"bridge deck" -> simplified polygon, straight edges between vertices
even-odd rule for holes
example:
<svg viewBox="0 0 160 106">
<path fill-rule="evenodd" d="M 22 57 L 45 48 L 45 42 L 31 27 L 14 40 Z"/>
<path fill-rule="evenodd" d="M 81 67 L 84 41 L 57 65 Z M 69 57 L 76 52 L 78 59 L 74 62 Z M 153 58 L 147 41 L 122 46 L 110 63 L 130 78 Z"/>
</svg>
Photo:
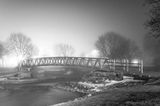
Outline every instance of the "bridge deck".
<svg viewBox="0 0 160 106">
<path fill-rule="evenodd" d="M 135 63 L 132 62 L 132 61 L 124 59 L 120 60 L 117 60 L 105 58 L 99 58 L 83 57 L 44 57 L 40 58 L 32 58 L 24 60 L 20 63 L 20 67 L 25 67 L 42 66 L 58 65 L 63 66 L 78 66 L 89 67 L 101 69 L 107 68 L 112 69 L 116 69 L 116 67 L 122 67 L 124 70 L 129 71 L 130 66 L 131 67 L 136 68 L 142 73 L 143 73 L 143 61 L 141 60 L 139 60 Z"/>
</svg>

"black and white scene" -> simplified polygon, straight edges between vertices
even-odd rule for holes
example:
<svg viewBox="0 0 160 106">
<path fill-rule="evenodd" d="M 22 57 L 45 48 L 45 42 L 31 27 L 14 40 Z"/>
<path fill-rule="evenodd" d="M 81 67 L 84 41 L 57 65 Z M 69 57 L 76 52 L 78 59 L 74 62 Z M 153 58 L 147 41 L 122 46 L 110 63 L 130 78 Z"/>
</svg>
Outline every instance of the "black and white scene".
<svg viewBox="0 0 160 106">
<path fill-rule="evenodd" d="M 0 0 L 0 106 L 160 106 L 160 0 Z"/>
</svg>

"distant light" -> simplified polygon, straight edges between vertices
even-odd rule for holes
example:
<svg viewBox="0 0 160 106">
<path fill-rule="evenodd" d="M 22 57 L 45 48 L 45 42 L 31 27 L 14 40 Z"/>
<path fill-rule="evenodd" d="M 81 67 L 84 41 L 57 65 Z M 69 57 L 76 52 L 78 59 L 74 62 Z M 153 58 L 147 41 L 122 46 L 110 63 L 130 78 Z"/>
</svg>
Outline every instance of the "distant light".
<svg viewBox="0 0 160 106">
<path fill-rule="evenodd" d="M 6 55 L 8 56 L 3 56 L 3 61 L 5 62 L 5 66 L 3 67 L 14 67 L 18 66 L 18 64 L 22 59 L 23 61 L 23 56 L 18 56 L 10 55 Z"/>
<path fill-rule="evenodd" d="M 99 55 L 99 51 L 95 49 L 93 50 L 88 54 L 87 53 L 86 57 L 98 57 Z"/>
<path fill-rule="evenodd" d="M 18 60 L 16 56 L 4 56 L 3 59 L 4 63 L 5 61 L 5 66 L 3 67 L 13 67 L 17 66 L 18 62 Z"/>
<path fill-rule="evenodd" d="M 135 64 L 139 63 L 139 60 L 137 59 L 133 59 L 131 62 Z"/>
</svg>

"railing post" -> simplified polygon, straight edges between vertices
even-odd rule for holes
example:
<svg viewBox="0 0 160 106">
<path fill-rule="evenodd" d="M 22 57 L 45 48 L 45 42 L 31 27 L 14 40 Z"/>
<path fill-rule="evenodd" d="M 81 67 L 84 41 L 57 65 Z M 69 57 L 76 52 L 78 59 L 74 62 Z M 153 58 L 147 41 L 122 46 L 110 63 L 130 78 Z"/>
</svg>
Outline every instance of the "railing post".
<svg viewBox="0 0 160 106">
<path fill-rule="evenodd" d="M 18 66 L 18 72 L 21 72 L 21 67 L 22 69 L 21 64 L 22 63 L 19 63 Z"/>
<path fill-rule="evenodd" d="M 143 60 L 139 61 L 141 62 L 141 72 L 143 75 Z"/>
<path fill-rule="evenodd" d="M 115 59 L 113 61 L 113 70 L 115 71 L 116 68 Z"/>
<path fill-rule="evenodd" d="M 129 62 L 127 58 L 126 60 L 126 70 L 128 73 L 129 69 Z"/>
<path fill-rule="evenodd" d="M 111 60 L 108 61 L 109 68 L 111 71 L 111 67 L 112 63 L 111 65 Z"/>
<path fill-rule="evenodd" d="M 125 61 L 127 60 L 124 59 L 121 64 L 123 65 L 123 69 L 125 72 L 126 68 L 126 64 Z"/>
</svg>

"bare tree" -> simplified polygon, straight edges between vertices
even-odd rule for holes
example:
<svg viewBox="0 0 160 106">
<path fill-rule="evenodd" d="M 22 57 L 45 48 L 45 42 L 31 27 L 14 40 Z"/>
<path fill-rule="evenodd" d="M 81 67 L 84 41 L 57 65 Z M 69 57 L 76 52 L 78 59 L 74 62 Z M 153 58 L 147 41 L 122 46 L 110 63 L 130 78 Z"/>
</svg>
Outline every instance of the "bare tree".
<svg viewBox="0 0 160 106">
<path fill-rule="evenodd" d="M 2 43 L 0 41 L 0 57 L 1 59 L 4 53 L 4 47 Z"/>
<path fill-rule="evenodd" d="M 149 11 L 148 14 L 150 18 L 151 19 L 147 20 L 146 24 L 147 28 L 149 28 L 150 33 L 153 37 L 158 38 L 160 37 L 160 20 L 159 22 L 160 18 L 160 0 L 145 0 L 145 4 L 147 4 L 145 6 L 147 7 Z"/>
<path fill-rule="evenodd" d="M 106 57 L 114 59 L 117 59 L 138 57 L 138 56 L 140 52 L 138 52 L 139 50 L 138 46 L 136 46 L 135 42 L 133 42 L 130 40 L 118 34 L 113 32 L 109 32 L 104 35 L 100 36 L 96 42 L 95 45 L 100 52 L 100 54 L 102 57 Z"/>
<path fill-rule="evenodd" d="M 147 55 L 149 55 L 149 57 L 152 57 L 152 62 L 150 63 L 152 63 L 156 66 L 160 66 L 160 39 L 156 39 L 151 35 L 146 35 L 144 38 L 143 44 L 144 50 Z"/>
<path fill-rule="evenodd" d="M 86 57 L 86 54 L 83 52 L 78 56 L 82 57 Z"/>
<path fill-rule="evenodd" d="M 145 6 L 147 7 L 148 13 L 149 18 L 146 22 L 145 25 L 148 29 L 149 33 L 144 37 L 144 49 L 146 54 L 150 56 L 147 57 L 152 57 L 152 59 L 151 59 L 153 64 L 157 67 L 159 67 L 160 65 L 160 0 L 145 0 Z"/>
<path fill-rule="evenodd" d="M 7 48 L 10 53 L 14 54 L 18 57 L 24 58 L 22 59 L 28 58 L 34 55 L 35 51 L 35 48 L 32 43 L 30 38 L 29 38 L 23 34 L 21 33 L 12 33 L 8 39 L 7 42 Z"/>
<path fill-rule="evenodd" d="M 56 46 L 56 54 L 60 56 L 72 56 L 74 54 L 75 50 L 71 45 L 67 44 L 59 44 L 57 45 Z"/>
<path fill-rule="evenodd" d="M 129 58 L 127 59 L 131 59 L 130 58 L 132 59 L 135 58 L 142 59 L 143 55 L 142 50 L 135 44 L 137 43 L 133 41 L 128 39 L 128 45 L 129 49 L 127 50 L 129 50 L 127 54 L 129 55 L 125 57 Z"/>
<path fill-rule="evenodd" d="M 3 65 L 3 61 L 2 57 L 4 54 L 4 47 L 2 43 L 0 43 L 0 53 L 1 65 Z"/>
<path fill-rule="evenodd" d="M 2 67 L 4 64 L 3 56 L 8 54 L 8 52 L 5 46 L 6 46 L 4 42 L 0 42 L 0 56 Z"/>
</svg>

